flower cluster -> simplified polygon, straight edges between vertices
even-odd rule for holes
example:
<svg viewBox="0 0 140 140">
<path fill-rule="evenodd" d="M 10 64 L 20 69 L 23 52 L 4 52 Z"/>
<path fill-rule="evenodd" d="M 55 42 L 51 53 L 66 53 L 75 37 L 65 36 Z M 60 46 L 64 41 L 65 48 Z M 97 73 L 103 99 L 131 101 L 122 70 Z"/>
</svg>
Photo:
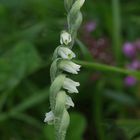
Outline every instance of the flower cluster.
<svg viewBox="0 0 140 140">
<path fill-rule="evenodd" d="M 129 58 L 130 62 L 126 65 L 127 68 L 131 70 L 140 70 L 140 64 L 139 55 L 138 57 L 140 50 L 140 40 L 138 40 L 134 42 L 125 42 L 123 46 L 123 52 L 126 57 Z M 137 83 L 137 79 L 135 77 L 131 76 L 127 76 L 124 80 L 125 85 L 128 86 L 133 86 Z"/>
<path fill-rule="evenodd" d="M 71 40 L 71 35 L 66 31 L 62 31 L 61 35 L 60 36 L 60 40 L 61 46 L 59 46 L 56 50 L 54 55 L 58 56 L 54 58 L 58 59 L 59 58 L 58 64 L 57 65 L 57 69 L 62 71 L 62 73 L 65 72 L 67 73 L 78 74 L 79 71 L 81 66 L 72 62 L 72 59 L 76 57 L 75 53 L 70 49 L 68 47 L 69 43 L 71 43 L 72 39 Z M 61 90 L 67 90 L 68 93 L 78 93 L 77 85 L 78 86 L 81 84 L 78 82 L 76 82 L 67 77 L 65 77 L 65 78 L 62 85 Z M 55 119 L 55 113 L 54 115 L 53 111 L 51 111 L 44 116 L 46 116 L 44 121 L 47 122 L 49 123 L 47 124 L 53 124 L 53 122 Z M 66 100 L 65 104 L 68 109 L 70 106 L 74 107 L 74 104 L 70 96 L 66 95 Z"/>
</svg>

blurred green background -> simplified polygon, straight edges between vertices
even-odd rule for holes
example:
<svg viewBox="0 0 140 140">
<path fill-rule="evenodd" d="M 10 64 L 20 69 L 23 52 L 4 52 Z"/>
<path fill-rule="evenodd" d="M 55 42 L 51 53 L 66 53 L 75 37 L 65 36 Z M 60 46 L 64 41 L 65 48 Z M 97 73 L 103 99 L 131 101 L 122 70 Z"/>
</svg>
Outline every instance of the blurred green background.
<svg viewBox="0 0 140 140">
<path fill-rule="evenodd" d="M 78 39 L 73 49 L 79 57 L 76 58 L 77 62 L 83 65 L 80 74 L 72 78 L 81 83 L 79 90 L 81 93 L 72 95 L 76 107 L 69 109 L 71 117 L 71 121 L 66 140 L 140 140 L 140 110 L 139 106 L 140 96 L 140 85 L 139 81 L 140 77 L 140 59 L 140 0 L 87 0 L 82 10 L 84 20 L 78 34 Z M 51 60 L 54 49 L 59 45 L 59 37 L 60 31 L 66 28 L 66 12 L 63 5 L 63 0 L 0 0 L 0 140 L 54 140 L 54 134 L 53 127 L 48 125 L 43 122 L 46 112 L 50 111 L 48 95 L 49 96 L 50 79 L 49 70 L 52 61 Z M 130 70 L 135 70 L 134 72 Z"/>
</svg>

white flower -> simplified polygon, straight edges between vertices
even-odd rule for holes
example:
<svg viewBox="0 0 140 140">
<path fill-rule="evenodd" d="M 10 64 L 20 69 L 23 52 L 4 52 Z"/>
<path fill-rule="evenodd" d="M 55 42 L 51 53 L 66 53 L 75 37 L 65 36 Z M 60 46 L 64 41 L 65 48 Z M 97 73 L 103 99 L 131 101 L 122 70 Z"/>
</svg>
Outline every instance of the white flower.
<svg viewBox="0 0 140 140">
<path fill-rule="evenodd" d="M 66 105 L 69 109 L 70 106 L 74 107 L 74 104 L 70 96 L 67 95 L 66 98 Z"/>
<path fill-rule="evenodd" d="M 68 90 L 69 93 L 78 93 L 78 91 L 76 87 L 81 85 L 80 84 L 79 82 L 76 82 L 68 78 L 65 78 L 63 86 L 63 88 Z"/>
<path fill-rule="evenodd" d="M 64 47 L 60 47 L 58 50 L 58 55 L 62 57 L 64 59 L 71 59 L 76 57 L 75 53 L 74 53 L 68 48 Z"/>
<path fill-rule="evenodd" d="M 60 37 L 60 43 L 63 44 L 68 45 L 72 40 L 71 36 L 68 32 L 64 31 L 62 31 Z"/>
<path fill-rule="evenodd" d="M 80 71 L 80 67 L 82 66 L 79 65 L 74 63 L 74 62 L 67 60 L 61 60 L 59 64 L 59 68 L 67 72 L 74 74 L 78 74 L 78 71 Z"/>
<path fill-rule="evenodd" d="M 44 122 L 47 122 L 49 124 L 53 124 L 54 119 L 54 115 L 52 111 L 51 111 L 47 113 L 46 112 Z"/>
</svg>

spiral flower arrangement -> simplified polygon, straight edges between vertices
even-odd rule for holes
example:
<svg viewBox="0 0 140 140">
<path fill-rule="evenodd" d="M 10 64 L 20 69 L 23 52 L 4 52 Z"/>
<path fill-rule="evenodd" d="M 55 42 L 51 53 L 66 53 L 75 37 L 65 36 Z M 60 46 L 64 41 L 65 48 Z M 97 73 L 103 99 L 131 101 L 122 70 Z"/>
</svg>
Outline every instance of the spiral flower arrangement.
<svg viewBox="0 0 140 140">
<path fill-rule="evenodd" d="M 69 125 L 70 119 L 67 109 L 71 106 L 74 107 L 74 104 L 71 98 L 68 94 L 69 93 L 78 93 L 77 87 L 80 85 L 79 82 L 76 82 L 69 78 L 68 75 L 69 73 L 74 74 L 78 74 L 79 71 L 81 66 L 72 62 L 72 59 L 76 57 L 75 53 L 71 50 L 74 44 L 77 35 L 77 31 L 81 24 L 82 20 L 82 15 L 80 11 L 80 10 L 83 5 L 85 1 L 86 0 L 64 0 L 65 7 L 67 11 L 67 19 L 68 29 L 61 32 L 60 37 L 60 46 L 58 46 L 54 52 L 53 57 L 53 62 L 50 69 L 51 82 L 50 93 L 50 101 L 51 111 L 44 116 L 46 116 L 44 121 L 48 123 L 49 124 L 53 124 L 55 128 L 55 130 L 56 140 L 65 140 L 66 132 Z"/>
</svg>

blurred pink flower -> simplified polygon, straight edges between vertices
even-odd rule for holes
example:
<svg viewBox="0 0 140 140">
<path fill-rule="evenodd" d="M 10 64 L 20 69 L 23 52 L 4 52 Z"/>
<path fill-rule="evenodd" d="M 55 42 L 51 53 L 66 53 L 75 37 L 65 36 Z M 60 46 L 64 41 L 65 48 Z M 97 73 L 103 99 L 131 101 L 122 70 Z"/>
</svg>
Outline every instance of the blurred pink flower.
<svg viewBox="0 0 140 140">
<path fill-rule="evenodd" d="M 86 23 L 84 27 L 85 31 L 90 33 L 91 32 L 95 30 L 97 25 L 96 22 L 92 21 L 90 21 Z"/>
<path fill-rule="evenodd" d="M 124 81 L 125 86 L 134 86 L 135 85 L 137 81 L 135 77 L 131 76 L 127 76 L 124 80 Z"/>
<path fill-rule="evenodd" d="M 133 60 L 129 65 L 128 63 L 127 68 L 133 70 L 139 70 L 140 68 L 140 61 L 138 60 Z"/>
<path fill-rule="evenodd" d="M 125 55 L 126 56 L 130 58 L 135 57 L 136 53 L 136 49 L 134 45 L 132 43 L 128 42 L 126 42 L 123 47 L 123 52 Z"/>
</svg>

